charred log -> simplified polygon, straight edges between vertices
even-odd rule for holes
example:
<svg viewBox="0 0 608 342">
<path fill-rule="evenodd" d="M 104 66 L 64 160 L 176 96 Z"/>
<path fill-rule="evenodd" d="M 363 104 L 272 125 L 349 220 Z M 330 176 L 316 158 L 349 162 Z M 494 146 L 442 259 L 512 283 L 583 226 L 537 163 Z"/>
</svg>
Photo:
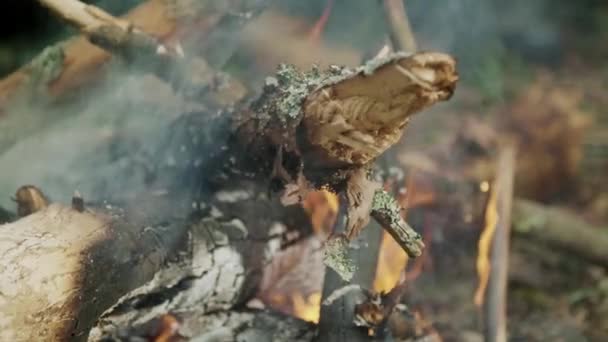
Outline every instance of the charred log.
<svg viewBox="0 0 608 342">
<path fill-rule="evenodd" d="M 232 310 L 209 313 L 205 315 L 192 315 L 188 312 L 176 314 L 177 318 L 166 318 L 174 315 L 167 314 L 135 326 L 126 325 L 119 329 L 108 331 L 95 331 L 96 336 L 90 340 L 95 341 L 122 341 L 145 340 L 164 341 L 163 337 L 170 341 L 177 340 L 187 340 L 204 342 L 219 341 L 265 341 L 280 342 L 287 341 L 308 342 L 313 340 L 315 329 L 312 324 L 272 312 L 255 310 Z M 171 326 L 167 326 L 166 320 L 170 320 Z"/>
</svg>

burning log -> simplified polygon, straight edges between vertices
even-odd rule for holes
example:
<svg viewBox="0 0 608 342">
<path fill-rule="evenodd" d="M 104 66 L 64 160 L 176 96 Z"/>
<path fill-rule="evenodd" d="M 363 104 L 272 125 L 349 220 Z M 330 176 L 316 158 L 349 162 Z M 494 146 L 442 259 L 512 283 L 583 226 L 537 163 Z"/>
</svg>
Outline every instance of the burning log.
<svg viewBox="0 0 608 342">
<path fill-rule="evenodd" d="M 334 68 L 325 73 L 315 70 L 309 73 L 302 73 L 286 66 L 277 73 L 277 79 L 269 78 L 263 95 L 252 105 L 251 110 L 244 109 L 234 114 L 235 132 L 238 141 L 255 156 L 256 161 L 269 160 L 268 151 L 278 151 L 278 160 L 282 161 L 284 152 L 290 159 L 291 166 L 279 173 L 287 188 L 295 189 L 296 202 L 300 202 L 309 188 L 327 185 L 341 192 L 342 184 L 399 140 L 411 115 L 438 101 L 448 99 L 453 92 L 457 78 L 454 60 L 449 56 L 436 53 L 421 53 L 412 55 L 398 54 L 375 60 L 356 70 Z M 164 58 L 168 50 L 152 37 L 136 29 L 127 22 L 119 20 L 100 10 L 73 0 L 40 0 L 59 16 L 66 19 L 86 34 L 92 42 L 115 53 L 131 55 L 147 51 L 155 56 Z M 385 227 L 412 256 L 420 253 L 412 247 L 420 244 L 414 241 L 418 236 L 412 231 L 405 233 L 395 228 L 409 229 L 407 225 L 393 225 L 383 215 L 390 212 L 377 210 Z M 370 191 L 364 192 L 358 189 L 350 192 L 351 211 L 361 211 L 367 217 L 373 201 L 377 204 L 383 198 Z M 349 222 L 348 236 L 351 240 L 366 222 L 367 218 Z"/>
<path fill-rule="evenodd" d="M 265 211 L 276 212 L 263 202 L 242 199 L 248 197 L 247 193 L 237 195 L 241 202 L 227 194 L 219 194 L 207 203 L 215 209 L 188 220 L 188 207 L 177 204 L 167 196 L 151 197 L 137 202 L 136 207 L 79 210 L 53 204 L 15 222 L 0 226 L 0 234 L 5 242 L 0 247 L 0 252 L 4 257 L 0 266 L 3 276 L 0 282 L 2 327 L 0 337 L 4 340 L 29 340 L 41 338 L 52 340 L 85 340 L 93 324 L 105 310 L 114 305 L 101 319 L 99 330 L 111 335 L 106 326 L 133 326 L 172 310 L 183 312 L 189 308 L 194 310 L 193 317 L 223 309 L 227 310 L 251 295 L 255 289 L 263 266 L 279 247 L 281 231 L 269 231 L 268 227 L 280 219 L 267 212 L 264 219 L 253 220 L 244 216 L 256 216 Z M 240 213 L 241 221 L 230 208 Z M 120 299 L 124 294 L 134 289 L 134 291 Z M 253 223 L 246 226 L 242 220 Z"/>
<path fill-rule="evenodd" d="M 73 333 L 78 337 L 85 336 L 92 321 L 96 319 L 97 314 L 106 307 L 114 302 L 118 295 L 120 295 L 149 278 L 162 261 L 166 260 L 166 256 L 158 255 L 163 251 L 168 253 L 166 250 L 160 249 L 162 251 L 157 250 L 157 243 L 155 242 L 159 235 L 154 233 L 154 229 L 145 228 L 151 226 L 142 222 L 149 221 L 149 217 L 141 217 L 142 213 L 135 216 L 140 218 L 136 220 L 130 216 L 127 216 L 127 222 L 132 222 L 127 229 L 121 226 L 121 228 L 110 228 L 114 226 L 107 221 L 103 225 L 101 222 L 91 223 L 92 228 L 91 239 L 95 238 L 99 238 L 103 247 L 108 248 L 107 245 L 114 246 L 110 250 L 102 248 L 103 252 L 96 254 L 88 249 L 92 245 L 96 245 L 94 240 L 81 239 L 81 235 L 71 235 L 63 238 L 68 241 L 75 237 L 78 241 L 82 240 L 89 241 L 90 245 L 80 244 L 74 245 L 75 262 L 80 268 L 70 273 L 70 276 L 81 277 L 83 272 L 93 271 L 92 265 L 98 265 L 95 272 L 97 276 L 104 276 L 111 280 L 106 282 L 108 285 L 107 292 L 97 279 L 91 281 L 84 286 L 78 284 L 66 290 L 73 295 L 63 298 L 67 301 L 72 301 L 77 300 L 75 306 L 77 307 L 76 311 L 70 310 L 62 312 L 60 323 L 56 320 L 53 321 L 54 326 L 46 325 L 44 320 L 38 324 L 40 329 L 46 329 L 47 336 L 63 338 Z M 133 310 L 130 315 L 136 319 L 140 317 L 149 317 L 141 304 L 133 304 L 136 303 L 142 303 L 143 298 L 149 298 L 151 302 L 155 302 L 153 298 L 166 298 L 164 292 L 168 290 L 170 295 L 172 294 L 176 297 L 170 297 L 176 301 L 169 305 L 179 312 L 181 305 L 188 305 L 188 301 L 182 303 L 179 298 L 187 298 L 187 295 L 178 295 L 187 290 L 182 290 L 182 285 L 191 290 L 193 284 L 200 284 L 204 283 L 208 280 L 205 275 L 212 270 L 205 271 L 205 266 L 196 266 L 196 259 L 188 259 L 186 256 L 186 261 L 182 260 L 181 263 L 174 263 L 156 276 L 155 280 L 145 289 L 141 289 L 138 294 L 125 299 L 120 303 L 127 303 L 118 306 L 124 311 L 129 311 L 128 308 Z M 38 235 L 45 236 L 45 231 L 52 230 L 53 224 L 59 224 L 52 220 L 64 220 L 66 218 L 52 213 L 65 212 L 56 206 L 52 206 L 47 209 L 36 214 L 28 216 L 26 219 L 18 221 L 10 225 L 2 227 L 3 232 L 7 232 L 7 234 L 14 234 L 14 232 L 22 232 L 25 234 L 22 238 L 22 242 L 18 242 L 17 245 L 26 245 L 31 242 L 35 244 Z M 243 208 L 235 205 L 238 200 L 233 200 L 223 195 L 219 196 L 229 202 L 223 204 L 223 207 L 231 207 L 240 214 L 232 217 L 242 217 L 244 212 L 248 212 L 256 217 L 243 218 L 242 221 L 230 221 L 222 223 L 218 223 L 218 219 L 214 218 L 207 220 L 203 226 L 213 231 L 212 227 L 223 227 L 224 230 L 230 229 L 242 233 L 237 234 L 236 241 L 241 241 L 242 244 L 253 243 L 244 236 L 248 233 L 243 233 L 242 226 L 239 222 L 254 222 L 257 227 L 263 231 L 267 230 L 271 225 L 270 223 L 260 219 L 260 210 L 250 210 L 242 211 Z M 9 337 L 15 334 L 14 336 L 22 336 L 17 334 L 32 332 L 34 333 L 38 332 L 24 327 L 31 323 L 26 318 L 29 313 L 34 312 L 41 312 L 49 317 L 57 317 L 57 315 L 49 315 L 50 311 L 45 310 L 54 310 L 58 307 L 51 302 L 42 301 L 34 305 L 43 305 L 38 309 L 33 309 L 23 305 L 24 311 L 18 312 L 8 320 L 9 322 L 18 321 L 24 322 L 21 325 L 15 324 L 13 329 L 6 328 L 4 331 Z M 227 309 L 238 302 L 237 298 L 243 293 L 248 292 L 239 285 L 236 289 L 234 286 L 236 280 L 241 285 L 244 277 L 242 275 L 228 282 L 231 284 L 222 283 L 221 286 L 232 290 L 223 300 L 219 300 L 218 305 L 223 308 Z M 250 256 L 241 258 L 239 252 L 229 252 L 234 249 L 226 245 L 225 248 L 218 249 L 223 256 L 230 255 L 234 256 L 237 260 L 247 260 L 248 262 L 259 263 L 262 255 L 265 255 L 261 250 L 249 247 L 247 248 L 245 253 L 258 253 L 258 257 L 251 258 L 252 254 L 246 254 Z M 289 116 L 290 111 L 280 111 L 274 107 L 276 111 L 272 112 L 272 108 L 266 107 L 265 114 L 272 114 L 276 115 L 278 120 L 281 118 L 291 118 L 292 120 L 287 120 L 287 124 L 292 123 L 294 126 L 285 125 L 281 126 L 280 121 L 276 122 L 270 122 L 270 124 L 280 128 L 293 127 L 294 131 L 298 127 L 296 118 Z M 184 218 L 188 216 L 185 211 L 180 214 L 172 212 L 168 212 L 166 210 L 160 210 L 152 211 L 152 217 L 157 217 L 162 222 L 166 221 L 166 217 L 171 217 L 172 225 L 183 221 L 175 219 L 175 216 Z M 166 229 L 162 229 L 164 233 L 169 235 L 165 238 L 172 240 L 166 244 L 174 247 L 179 239 L 175 236 L 183 237 L 188 231 L 192 232 L 195 228 L 191 226 L 186 225 L 180 229 L 174 229 L 171 234 L 168 234 Z M 420 106 L 428 105 L 437 98 L 432 97 L 420 103 L 416 103 L 413 107 L 406 109 L 405 114 L 409 115 L 413 110 L 422 108 Z M 11 249 L 12 247 L 8 246 L 8 250 L 15 253 L 13 260 L 22 260 L 28 254 L 28 250 Z M 41 225 L 37 225 L 30 229 L 22 228 L 22 225 L 29 226 L 34 218 L 38 218 L 41 214 L 44 219 Z M 34 257 L 44 260 L 48 256 L 49 250 L 35 250 Z M 413 57 L 400 55 L 396 57 L 398 61 L 402 61 L 409 64 L 410 58 L 415 58 L 411 62 L 418 63 L 414 61 L 420 56 L 414 55 Z M 366 76 L 363 74 L 355 74 L 353 86 L 361 84 Z M 82 213 L 71 209 L 65 209 L 76 218 L 80 215 L 93 215 L 86 211 Z M 254 271 L 248 271 L 256 268 L 252 268 L 244 266 L 242 274 L 255 275 Z M 86 231 L 86 229 L 81 227 L 82 223 L 74 222 L 74 231 Z M 22 283 L 5 279 L 7 283 L 2 286 L 18 286 Z M 291 107 L 282 107 L 283 110 L 288 109 L 296 110 L 296 114 L 298 114 L 297 106 L 299 102 L 294 102 Z M 192 242 L 191 248 L 199 248 L 198 245 L 210 240 L 203 239 L 199 242 Z M 123 236 L 122 233 L 128 236 L 121 244 L 113 234 L 119 234 L 116 236 Z M 237 186 L 237 189 L 243 189 L 242 185 L 237 185 L 233 178 L 226 179 L 233 186 Z M 327 156 L 337 159 L 341 158 L 341 154 L 335 154 L 336 150 L 334 150 Z M 128 272 L 133 273 L 133 269 L 139 269 L 135 274 L 131 274 L 132 277 L 138 277 L 135 280 L 126 276 L 124 272 Z M 224 237 L 220 237 L 212 235 L 207 235 L 209 239 L 213 236 L 213 241 L 224 241 Z M 334 175 L 334 173 L 329 173 L 325 172 L 325 177 L 319 176 L 314 180 L 323 181 L 329 175 Z M 87 255 L 92 258 L 85 260 L 88 262 L 77 262 L 82 255 Z M 253 154 L 254 158 L 264 157 L 263 150 L 257 150 L 258 153 Z M 149 263 L 150 258 L 149 254 L 155 255 L 151 266 L 145 267 L 142 264 Z M 367 154 L 365 158 L 374 158 L 375 153 L 382 153 L 382 148 L 371 154 Z M 394 61 L 390 58 L 386 63 L 380 66 L 380 69 L 384 69 Z M 100 269 L 117 270 L 114 272 L 107 272 L 107 275 L 96 271 Z M 292 135 L 281 135 L 287 138 L 292 140 L 296 146 L 294 138 L 299 135 L 295 134 Z M 226 193 L 230 188 L 226 183 L 219 188 Z M 73 330 L 76 320 L 75 319 L 77 311 L 81 317 L 78 321 L 77 327 Z M 131 253 L 134 251 L 139 251 L 134 254 L 139 256 L 134 259 L 125 255 Z M 264 237 L 268 235 L 261 234 L 263 240 L 259 240 L 261 235 L 259 233 L 254 241 L 266 241 Z M 258 134 L 244 135 L 250 138 L 263 136 L 258 130 Z M 424 73 L 426 69 L 417 69 L 424 66 L 413 67 L 423 73 L 420 77 L 429 75 Z M 206 300 L 203 293 L 198 293 L 199 300 Z M 288 87 L 294 87 L 298 84 L 288 83 L 282 85 Z M 284 92 L 286 88 L 274 88 L 273 91 Z M 263 118 L 261 110 L 259 116 L 255 116 L 258 122 Z M 41 287 L 39 292 L 43 294 L 49 289 Z M 23 300 L 23 296 L 17 296 L 13 299 L 16 301 Z M 141 203 L 135 203 L 139 207 L 137 212 L 141 212 Z M 27 234 L 31 229 L 35 229 L 36 233 Z M 210 211 L 208 215 L 217 215 L 215 211 Z M 33 272 L 32 282 L 35 279 L 40 279 L 40 277 L 36 277 Z M 107 315 L 115 314 L 118 311 L 112 310 Z M 287 145 L 284 141 L 277 140 L 277 143 Z M 270 101 L 266 104 L 277 104 L 277 101 Z M 410 87 L 417 87 L 417 85 L 410 82 Z M 281 136 L 271 134 L 270 137 L 276 138 Z M 354 160 L 348 158 L 341 161 L 348 161 L 352 162 Z M 257 166 L 257 170 L 264 170 L 264 167 Z M 156 311 L 150 309 L 149 311 L 153 316 Z M 431 55 L 425 55 L 419 58 L 429 58 Z M 215 271 L 216 276 L 221 274 L 220 270 Z M 269 128 L 265 124 L 257 127 Z M 101 234 L 106 239 L 102 239 L 97 234 Z M 92 291 L 93 295 L 87 295 L 88 291 Z M 250 285 L 255 286 L 256 282 L 252 281 Z M 398 88 L 407 92 L 407 88 Z M 353 96 L 362 96 L 355 92 Z M 357 123 L 357 118 L 353 118 L 353 122 Z M 151 225 L 152 227 L 160 225 L 158 223 Z M 119 279 L 125 280 L 125 283 L 119 282 Z M 302 172 L 309 173 L 308 168 Z M 343 87 L 339 82 L 334 84 L 340 84 L 339 89 Z M 1 292 L 6 293 L 11 293 L 9 290 Z M 67 234 L 72 230 L 66 230 L 65 233 Z M 72 306 L 61 306 L 60 307 L 68 308 Z M 334 181 L 333 184 L 336 185 L 340 183 Z M 90 220 L 96 220 L 94 215 Z M 443 93 L 442 97 L 450 94 Z M 346 77 L 346 84 L 350 78 Z M 305 163 L 309 159 L 303 158 Z M 201 129 L 200 132 L 205 132 L 205 129 Z M 143 239 L 142 236 L 147 236 L 147 239 Z M 206 120 L 201 126 L 207 124 Z M 365 127 L 365 122 L 360 128 Z M 259 199 L 252 202 L 258 203 Z M 346 76 L 340 76 L 341 80 Z M 59 226 L 53 230 L 59 230 Z M 190 138 L 185 135 L 184 139 Z M 244 196 L 249 199 L 250 195 Z M 48 219 L 51 223 L 44 221 Z M 258 102 L 259 105 L 265 102 Z M 236 262 L 231 265 L 238 265 Z M 59 254 L 59 258 L 64 257 Z M 235 269 L 230 269 L 231 273 Z M 202 278 L 206 278 L 203 283 Z M 214 307 L 214 305 L 209 305 L 209 307 Z M 20 332 L 14 330 L 18 328 Z M 254 106 L 253 108 L 262 109 Z M 139 245 L 144 242 L 147 244 Z M 396 139 L 395 136 L 390 139 Z M 344 176 L 338 178 L 344 179 Z M 227 228 L 225 225 L 233 228 Z M 98 227 L 104 227 L 102 230 Z M 14 272 L 5 271 L 14 274 Z M 52 274 L 48 276 L 53 278 Z M 268 132 L 273 133 L 270 129 Z M 115 265 L 123 265 L 118 267 Z M 172 288 L 175 292 L 171 292 Z M 86 314 L 82 313 L 86 310 Z M 353 90 L 357 89 L 355 86 Z M 341 139 L 339 135 L 337 138 Z M 119 286 L 117 284 L 124 284 Z M 412 101 L 414 98 L 410 98 Z M 366 113 L 365 111 L 360 113 Z M 261 245 L 265 245 L 265 242 Z M 235 276 L 233 273 L 231 276 Z M 167 276 L 169 274 L 172 276 Z M 105 231 L 106 233 L 102 234 Z"/>
<path fill-rule="evenodd" d="M 280 342 L 287 341 L 308 342 L 313 341 L 315 330 L 313 325 L 294 318 L 263 310 L 256 310 L 240 311 L 236 310 L 216 312 L 200 317 L 189 316 L 182 313 L 177 314 L 181 319 L 171 318 L 172 326 L 167 326 L 166 317 L 174 317 L 168 314 L 122 329 L 106 333 L 103 337 L 94 336 L 91 341 L 128 341 L 141 340 L 157 342 L 190 340 L 195 341 L 265 341 Z"/>
<path fill-rule="evenodd" d="M 53 339 L 85 338 L 92 324 L 105 309 L 91 338 L 120 337 L 128 327 L 138 327 L 173 312 L 183 315 L 181 324 L 198 336 L 207 336 L 236 307 L 252 296 L 258 284 L 262 267 L 276 251 L 280 236 L 268 228 L 288 220 L 276 209 L 280 203 L 267 195 L 267 182 L 271 177 L 283 194 L 283 203 L 300 203 L 308 192 L 324 187 L 339 193 L 347 193 L 350 216 L 345 235 L 351 240 L 357 237 L 372 214 L 411 256 L 420 255 L 420 237 L 401 219 L 399 206 L 387 194 L 377 190 L 368 178 L 374 160 L 399 140 L 412 114 L 451 96 L 457 80 L 454 61 L 450 56 L 437 53 L 404 54 L 396 53 L 353 70 L 337 67 L 305 73 L 283 65 L 276 76 L 268 78 L 262 95 L 251 103 L 245 103 L 233 110 L 199 110 L 184 120 L 187 132 L 173 147 L 191 146 L 181 142 L 195 139 L 206 143 L 192 149 L 206 156 L 198 168 L 189 164 L 154 180 L 168 195 L 138 194 L 157 203 L 148 211 L 144 202 L 129 201 L 125 212 L 98 213 L 82 206 L 77 196 L 74 209 L 54 205 L 0 228 L 9 243 L 3 253 L 11 253 L 1 274 L 26 275 L 27 281 L 4 277 L 1 294 L 18 292 L 8 300 L 2 333 L 10 340 L 46 337 Z M 157 40 L 108 15 L 74 1 L 41 0 L 82 28 L 94 43 L 113 52 L 122 53 L 135 45 L 154 55 L 163 51 Z M 73 269 L 30 269 L 30 260 L 73 265 Z M 374 257 L 363 276 L 366 288 L 371 286 L 376 262 Z M 194 178 L 197 188 L 185 191 L 174 184 Z M 46 284 L 64 279 L 66 285 L 60 292 Z M 256 319 L 246 315 L 241 319 L 235 316 L 235 327 Z M 28 285 L 40 298 L 27 303 Z M 57 242 L 49 248 L 27 248 L 49 244 L 49 240 Z M 361 247 L 358 258 L 369 258 Z M 74 10 L 79 16 L 68 16 L 67 8 Z M 38 322 L 30 319 L 33 312 L 39 313 Z M 380 229 L 373 231 L 377 236 L 376 250 L 380 237 Z M 184 133 L 172 126 L 175 134 Z M 163 155 L 163 146 L 156 153 Z"/>
<path fill-rule="evenodd" d="M 399 211 L 382 209 L 394 208 L 383 197 L 381 192 L 373 191 L 375 185 L 367 180 L 369 164 L 400 138 L 411 115 L 437 101 L 448 99 L 454 88 L 456 78 L 453 60 L 447 55 L 427 53 L 409 55 L 398 53 L 379 60 L 374 60 L 364 66 L 354 70 L 334 68 L 322 73 L 318 69 L 306 74 L 284 65 L 274 78 L 267 79 L 265 92 L 252 106 L 250 111 L 242 111 L 237 119 L 237 135 L 241 146 L 247 146 L 246 153 L 257 157 L 257 165 L 263 165 L 264 161 L 272 158 L 265 151 L 278 151 L 281 161 L 291 160 L 290 165 L 282 165 L 282 172 L 272 172 L 281 175 L 279 180 L 287 189 L 284 196 L 288 203 L 300 202 L 312 188 L 322 186 L 327 186 L 337 192 L 346 191 L 349 202 L 349 221 L 346 234 L 349 239 L 354 238 L 367 221 L 370 211 L 378 213 L 373 217 L 382 219 L 383 227 L 391 233 L 410 254 L 419 255 L 419 236 L 410 229 L 407 234 L 397 228 L 408 230 L 408 226 L 393 224 L 398 218 L 385 216 Z"/>
</svg>

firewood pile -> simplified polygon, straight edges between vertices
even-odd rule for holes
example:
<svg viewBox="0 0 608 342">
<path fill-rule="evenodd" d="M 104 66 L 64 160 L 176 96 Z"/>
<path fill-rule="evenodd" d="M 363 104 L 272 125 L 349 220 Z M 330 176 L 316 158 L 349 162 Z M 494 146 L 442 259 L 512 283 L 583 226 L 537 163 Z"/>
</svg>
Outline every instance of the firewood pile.
<svg viewBox="0 0 608 342">
<path fill-rule="evenodd" d="M 29 62 L 0 79 L 0 170 L 0 195 L 10 200 L 0 202 L 0 340 L 5 341 L 409 341 L 474 340 L 506 341 L 507 336 L 544 337 L 521 323 L 525 294 L 552 290 L 546 284 L 556 281 L 561 289 L 582 288 L 568 297 L 583 329 L 568 329 L 571 316 L 559 318 L 554 330 L 580 336 L 608 336 L 601 325 L 608 321 L 606 291 L 608 256 L 605 175 L 608 160 L 601 152 L 604 142 L 589 142 L 593 118 L 581 105 L 590 96 L 541 71 L 513 100 L 492 107 L 487 116 L 474 115 L 480 104 L 468 86 L 454 99 L 461 70 L 456 58 L 440 47 L 421 51 L 403 1 L 384 0 L 373 4 L 382 25 L 380 38 L 363 49 L 332 43 L 324 37 L 343 5 L 331 0 L 320 2 L 319 12 L 310 18 L 290 12 L 290 5 L 264 1 L 146 0 L 122 14 L 80 0 L 36 0 L 41 9 L 75 32 L 71 38 L 50 44 Z M 573 268 L 583 284 L 562 273 Z M 554 199 L 566 191 L 571 195 L 567 202 Z M 449 118 L 438 120 L 438 114 L 449 111 Z"/>
</svg>

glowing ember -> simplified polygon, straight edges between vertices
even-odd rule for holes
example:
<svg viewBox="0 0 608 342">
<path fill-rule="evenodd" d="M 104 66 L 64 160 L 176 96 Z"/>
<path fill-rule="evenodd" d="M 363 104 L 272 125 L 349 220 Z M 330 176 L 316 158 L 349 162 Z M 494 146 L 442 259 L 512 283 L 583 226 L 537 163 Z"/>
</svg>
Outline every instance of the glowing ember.
<svg viewBox="0 0 608 342">
<path fill-rule="evenodd" d="M 496 193 L 493 186 L 490 189 L 490 193 L 488 202 L 485 213 L 485 226 L 481 234 L 478 244 L 478 256 L 476 262 L 476 266 L 479 279 L 479 284 L 474 296 L 474 302 L 476 306 L 481 307 L 484 301 L 484 297 L 490 273 L 490 250 L 498 219 L 497 204 Z"/>
<path fill-rule="evenodd" d="M 292 298 L 293 310 L 293 315 L 303 320 L 315 323 L 318 323 L 320 315 L 321 293 L 317 292 L 310 295 L 306 298 L 298 292 L 294 293 Z"/>
<path fill-rule="evenodd" d="M 159 330 L 157 334 L 150 339 L 150 341 L 155 342 L 167 342 L 176 340 L 178 337 L 178 331 L 180 324 L 174 316 L 170 314 L 165 314 L 160 317 L 159 326 Z"/>
</svg>

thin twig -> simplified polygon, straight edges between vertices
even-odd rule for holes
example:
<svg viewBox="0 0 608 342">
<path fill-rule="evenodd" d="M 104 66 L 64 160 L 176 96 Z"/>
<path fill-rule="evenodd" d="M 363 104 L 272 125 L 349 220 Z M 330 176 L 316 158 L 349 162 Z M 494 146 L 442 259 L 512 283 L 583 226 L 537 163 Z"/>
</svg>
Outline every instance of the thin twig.
<svg viewBox="0 0 608 342">
<path fill-rule="evenodd" d="M 424 245 L 422 238 L 403 218 L 401 214 L 402 209 L 398 202 L 388 193 L 383 190 L 378 190 L 375 194 L 372 206 L 371 216 L 385 229 L 410 257 L 417 257 L 421 255 Z"/>
<path fill-rule="evenodd" d="M 404 5 L 403 0 L 383 0 L 384 9 L 387 20 L 389 24 L 390 32 L 390 39 L 394 49 L 413 53 L 417 50 L 417 46 Z"/>
</svg>

